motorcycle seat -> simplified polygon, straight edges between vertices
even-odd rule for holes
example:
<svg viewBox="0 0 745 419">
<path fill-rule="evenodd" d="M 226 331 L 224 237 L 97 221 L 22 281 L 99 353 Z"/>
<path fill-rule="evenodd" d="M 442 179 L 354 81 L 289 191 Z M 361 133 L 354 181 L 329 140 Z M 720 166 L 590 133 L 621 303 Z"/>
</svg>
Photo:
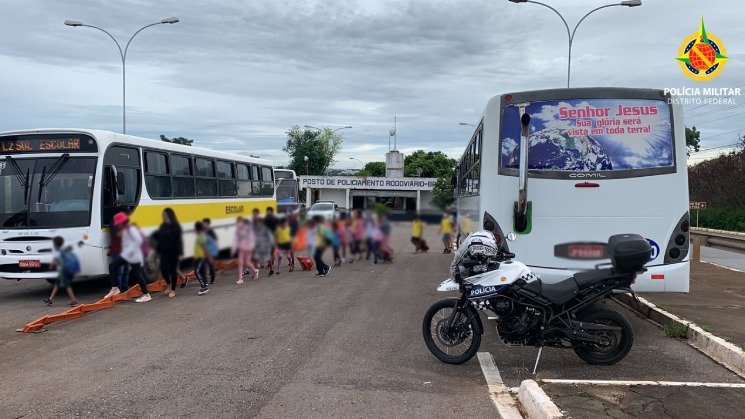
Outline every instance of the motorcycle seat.
<svg viewBox="0 0 745 419">
<path fill-rule="evenodd" d="M 544 283 L 539 280 L 528 283 L 524 286 L 524 289 L 536 295 L 544 298 L 554 304 L 561 305 L 571 300 L 579 291 L 576 283 L 573 278 L 568 278 L 557 283 L 550 284 L 548 283 Z"/>
<path fill-rule="evenodd" d="M 603 281 L 606 279 L 614 276 L 613 268 L 608 268 L 606 269 L 601 269 L 591 270 L 579 272 L 574 275 L 574 279 L 576 283 L 580 290 L 583 290 Z"/>
</svg>

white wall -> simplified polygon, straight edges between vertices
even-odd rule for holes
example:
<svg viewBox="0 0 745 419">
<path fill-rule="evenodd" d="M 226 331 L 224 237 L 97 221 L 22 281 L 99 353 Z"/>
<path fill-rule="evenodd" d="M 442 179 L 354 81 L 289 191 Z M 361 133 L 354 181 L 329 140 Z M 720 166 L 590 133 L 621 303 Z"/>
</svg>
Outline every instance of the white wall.
<svg viewBox="0 0 745 419">
<path fill-rule="evenodd" d="M 340 207 L 345 208 L 347 207 L 346 196 L 346 189 L 320 189 L 320 200 L 329 201 L 333 201 Z"/>
<path fill-rule="evenodd" d="M 434 195 L 432 191 L 421 191 L 420 200 L 421 198 L 420 205 L 420 212 L 440 212 L 440 209 L 432 203 L 432 198 L 433 200 Z"/>
</svg>

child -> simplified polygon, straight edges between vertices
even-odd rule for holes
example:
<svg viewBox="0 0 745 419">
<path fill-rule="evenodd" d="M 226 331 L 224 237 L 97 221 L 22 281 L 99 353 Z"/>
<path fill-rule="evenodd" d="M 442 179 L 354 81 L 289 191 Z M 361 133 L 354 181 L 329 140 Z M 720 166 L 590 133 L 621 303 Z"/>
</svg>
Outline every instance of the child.
<svg viewBox="0 0 745 419">
<path fill-rule="evenodd" d="M 356 210 L 350 224 L 350 229 L 352 237 L 352 249 L 350 252 L 350 263 L 362 260 L 362 245 L 364 238 L 365 231 L 362 216 L 360 210 Z"/>
<path fill-rule="evenodd" d="M 122 266 L 128 265 L 130 269 L 130 274 L 132 278 L 136 280 L 142 293 L 141 297 L 135 299 L 135 303 L 142 303 L 151 301 L 151 297 L 148 290 L 142 266 L 146 256 L 143 253 L 142 244 L 145 239 L 142 232 L 134 225 L 130 223 L 129 217 L 125 212 L 120 212 L 114 215 L 112 224 L 118 228 L 121 233 L 122 245 L 122 250 L 119 255 L 115 255 L 112 261 L 109 265 L 109 275 L 112 287 L 105 297 L 108 298 L 120 294 L 119 284 L 117 282 L 117 273 Z"/>
<path fill-rule="evenodd" d="M 343 212 L 340 217 L 340 219 L 336 221 L 336 231 L 339 237 L 340 241 L 341 259 L 341 263 L 346 262 L 347 254 L 347 248 L 350 247 L 349 232 L 347 227 L 348 223 L 348 216 L 346 212 Z"/>
<path fill-rule="evenodd" d="M 275 274 L 273 265 L 272 264 L 272 255 L 274 247 L 274 236 L 265 223 L 263 219 L 257 218 L 255 221 L 254 229 L 256 237 L 256 243 L 254 251 L 254 259 L 262 266 L 268 266 L 270 271 L 268 276 L 272 276 Z"/>
<path fill-rule="evenodd" d="M 422 241 L 423 233 L 423 223 L 420 218 L 418 214 L 414 218 L 412 225 L 411 241 L 415 246 L 415 254 L 423 250 L 421 245 Z"/>
<path fill-rule="evenodd" d="M 69 304 L 70 308 L 78 305 L 71 284 L 74 274 L 70 269 L 73 267 L 67 265 L 73 256 L 71 247 L 65 249 L 61 249 L 64 244 L 64 238 L 57 236 L 53 238 L 54 258 L 52 264 L 58 271 L 58 275 L 55 281 L 50 297 L 42 300 L 47 306 L 51 306 L 59 289 L 65 289 L 71 301 Z"/>
<path fill-rule="evenodd" d="M 330 233 L 328 239 L 329 243 L 332 247 L 333 252 L 334 264 L 335 268 L 342 265 L 343 261 L 340 255 L 341 239 L 341 231 L 339 227 L 339 223 L 332 220 Z"/>
<path fill-rule="evenodd" d="M 330 267 L 324 262 L 322 258 L 329 240 L 330 232 L 324 224 L 324 220 L 322 216 L 314 216 L 310 223 L 310 225 L 314 232 L 314 247 L 313 256 L 317 271 L 316 277 L 325 277 L 330 271 Z"/>
<path fill-rule="evenodd" d="M 205 295 L 209 290 L 206 275 L 206 268 L 211 261 L 211 257 L 207 248 L 207 240 L 208 240 L 205 228 L 202 222 L 197 221 L 195 224 L 195 229 L 197 236 L 194 243 L 194 255 L 195 273 L 200 285 L 200 290 L 198 291 L 198 295 Z"/>
<path fill-rule="evenodd" d="M 277 245 L 276 270 L 276 274 L 280 274 L 280 269 L 282 258 L 286 257 L 289 263 L 288 266 L 289 273 L 294 271 L 294 258 L 292 252 L 292 239 L 291 230 L 286 217 L 280 218 L 275 231 L 275 237 Z"/>
<path fill-rule="evenodd" d="M 449 213 L 445 212 L 442 218 L 440 228 L 440 232 L 442 235 L 442 240 L 444 248 L 443 253 L 451 253 L 452 244 L 453 222 L 451 217 Z"/>
<path fill-rule="evenodd" d="M 211 227 L 211 220 L 208 218 L 203 218 L 202 222 L 204 226 L 207 239 L 212 241 L 212 247 L 217 247 L 218 240 L 217 236 L 215 232 Z M 209 271 L 210 280 L 209 284 L 215 284 L 215 266 L 214 261 L 211 257 L 210 260 L 207 264 L 207 267 Z"/>
<path fill-rule="evenodd" d="M 258 279 L 259 271 L 252 262 L 253 254 L 256 242 L 256 238 L 251 223 L 239 216 L 237 220 L 236 234 L 234 240 L 232 253 L 238 255 L 238 279 L 237 284 L 243 284 L 243 278 L 247 268 L 253 271 L 253 279 Z"/>
</svg>

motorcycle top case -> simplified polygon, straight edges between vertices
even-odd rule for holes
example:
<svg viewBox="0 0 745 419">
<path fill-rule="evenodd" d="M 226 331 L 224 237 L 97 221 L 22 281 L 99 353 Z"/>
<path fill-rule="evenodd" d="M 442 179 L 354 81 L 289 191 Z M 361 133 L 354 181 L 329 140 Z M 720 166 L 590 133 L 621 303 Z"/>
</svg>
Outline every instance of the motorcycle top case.
<svg viewBox="0 0 745 419">
<path fill-rule="evenodd" d="M 624 272 L 639 272 L 643 270 L 645 264 L 649 261 L 652 249 L 648 241 L 640 235 L 634 234 L 618 234 L 610 237 L 608 241 L 608 250 L 613 266 L 617 271 Z"/>
</svg>

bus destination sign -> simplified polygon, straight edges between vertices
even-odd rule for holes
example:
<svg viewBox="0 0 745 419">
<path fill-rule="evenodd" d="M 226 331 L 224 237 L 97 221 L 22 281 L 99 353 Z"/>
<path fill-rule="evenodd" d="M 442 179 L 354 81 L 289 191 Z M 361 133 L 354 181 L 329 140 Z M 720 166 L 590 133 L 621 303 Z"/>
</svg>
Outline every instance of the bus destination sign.
<svg viewBox="0 0 745 419">
<path fill-rule="evenodd" d="M 96 142 L 90 137 L 86 135 L 66 135 L 54 134 L 52 135 L 31 135 L 0 137 L 0 154 L 44 153 L 67 152 L 97 152 Z"/>
</svg>

